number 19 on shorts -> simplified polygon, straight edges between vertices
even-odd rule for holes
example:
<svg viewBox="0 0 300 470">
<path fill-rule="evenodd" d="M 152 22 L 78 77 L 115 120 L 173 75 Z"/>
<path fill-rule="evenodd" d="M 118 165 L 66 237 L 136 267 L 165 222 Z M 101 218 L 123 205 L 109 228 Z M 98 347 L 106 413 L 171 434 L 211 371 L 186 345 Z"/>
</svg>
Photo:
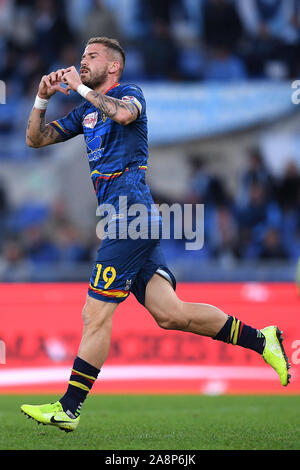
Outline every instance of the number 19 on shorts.
<svg viewBox="0 0 300 470">
<path fill-rule="evenodd" d="M 114 267 L 110 266 L 106 267 L 103 271 L 102 268 L 102 264 L 97 264 L 96 266 L 97 270 L 94 283 L 93 284 L 94 287 L 98 287 L 99 281 L 103 280 L 105 282 L 104 289 L 108 289 L 115 279 L 116 277 L 116 271 Z"/>
</svg>

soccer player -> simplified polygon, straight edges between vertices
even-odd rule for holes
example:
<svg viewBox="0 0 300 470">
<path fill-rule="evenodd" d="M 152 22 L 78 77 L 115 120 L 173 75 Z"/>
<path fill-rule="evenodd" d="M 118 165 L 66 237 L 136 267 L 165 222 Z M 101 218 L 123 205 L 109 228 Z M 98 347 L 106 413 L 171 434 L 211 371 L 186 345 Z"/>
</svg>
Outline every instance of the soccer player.
<svg viewBox="0 0 300 470">
<path fill-rule="evenodd" d="M 120 84 L 119 80 L 125 65 L 125 54 L 117 40 L 101 37 L 89 39 L 82 56 L 79 74 L 73 65 L 42 77 L 28 124 L 26 139 L 27 145 L 37 148 L 65 141 L 82 133 L 86 143 L 91 176 L 99 205 L 108 204 L 115 209 L 114 216 L 107 220 L 108 234 L 114 218 L 120 222 L 118 237 L 106 237 L 102 239 L 90 280 L 86 302 L 83 309 L 83 336 L 71 372 L 66 392 L 57 402 L 44 405 L 22 405 L 21 411 L 40 423 L 52 425 L 66 431 L 74 431 L 79 424 L 81 407 L 98 375 L 109 351 L 113 314 L 119 303 L 125 300 L 131 292 L 153 317 L 161 328 L 189 332 L 250 349 L 261 355 L 266 362 L 275 369 L 283 386 L 289 384 L 288 364 L 282 342 L 282 333 L 277 326 L 269 326 L 260 330 L 245 324 L 234 316 L 225 313 L 215 306 L 201 303 L 187 303 L 178 298 L 175 291 L 176 283 L 174 276 L 167 266 L 160 248 L 159 237 L 142 236 L 134 239 L 124 235 L 124 225 L 120 225 L 125 215 L 128 224 L 131 219 L 129 213 L 124 213 L 132 204 L 142 204 L 147 209 L 145 220 L 149 218 L 160 227 L 161 220 L 158 213 L 151 212 L 154 203 L 145 180 L 148 154 L 146 105 L 142 90 L 135 84 Z M 45 115 L 49 99 L 57 92 L 69 94 L 71 89 L 83 96 L 83 103 L 65 117 L 46 124 Z M 120 196 L 126 196 L 127 206 L 120 204 Z"/>
</svg>

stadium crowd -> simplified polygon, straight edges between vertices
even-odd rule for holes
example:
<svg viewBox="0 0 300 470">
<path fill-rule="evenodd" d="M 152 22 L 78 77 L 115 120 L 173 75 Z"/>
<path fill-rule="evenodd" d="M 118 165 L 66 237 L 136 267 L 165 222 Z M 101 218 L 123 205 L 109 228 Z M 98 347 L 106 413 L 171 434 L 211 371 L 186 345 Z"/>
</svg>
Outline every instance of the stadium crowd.
<svg viewBox="0 0 300 470">
<path fill-rule="evenodd" d="M 193 170 L 193 175 L 190 186 L 191 190 L 188 200 L 194 203 L 202 202 L 205 206 L 205 220 L 206 240 L 205 245 L 208 251 L 208 256 L 218 258 L 226 256 L 247 260 L 280 260 L 297 259 L 300 255 L 300 174 L 299 169 L 293 160 L 287 162 L 285 170 L 281 177 L 277 178 L 271 174 L 258 148 L 250 150 L 247 166 L 240 176 L 235 194 L 228 192 L 225 181 L 207 171 L 199 156 L 191 157 L 191 166 Z"/>
<path fill-rule="evenodd" d="M 42 75 L 70 64 L 78 65 L 86 40 L 94 34 L 119 38 L 126 51 L 127 61 L 123 80 L 138 81 L 226 81 L 267 78 L 276 79 L 298 77 L 300 70 L 299 60 L 300 44 L 300 0 L 200 0 L 0 0 L 0 79 L 6 84 L 6 107 L 0 106 L 0 135 L 5 143 L 0 149 L 0 158 L 11 158 L 22 159 L 32 157 L 33 152 L 24 149 L 24 115 L 27 115 Z M 64 115 L 78 103 L 79 99 L 75 93 L 71 97 L 57 96 L 55 115 Z"/>
<path fill-rule="evenodd" d="M 78 64 L 84 42 L 93 35 L 116 37 L 125 45 L 128 58 L 124 78 L 146 79 L 189 80 L 234 79 L 267 76 L 297 76 L 299 69 L 298 61 L 300 38 L 300 0 L 190 0 L 83 0 L 0 0 L 0 77 L 13 87 L 14 93 L 21 95 L 30 93 L 42 74 L 49 72 L 62 64 Z"/>
<path fill-rule="evenodd" d="M 9 158 L 23 159 L 34 158 L 32 152 L 24 146 L 24 119 L 32 104 L 41 75 L 69 64 L 78 65 L 85 41 L 91 36 L 100 35 L 119 38 L 127 52 L 127 62 L 124 80 L 153 81 L 204 81 L 218 80 L 227 81 L 262 78 L 285 79 L 299 76 L 300 28 L 300 0 L 141 0 L 0 0 L 0 79 L 6 83 L 6 106 L 0 106 L 0 134 L 3 144 L 0 149 L 0 162 L 8 158 L 8 148 L 14 149 Z M 237 194 L 229 194 L 225 182 L 210 173 L 200 156 L 191 156 L 192 177 L 185 202 L 205 203 L 205 224 L 206 236 L 202 256 L 212 259 L 228 256 L 238 259 L 295 259 L 300 256 L 300 172 L 293 163 L 288 164 L 285 174 L 278 180 L 272 176 L 258 151 L 250 154 L 248 168 L 240 180 Z M 21 212 L 10 206 L 10 196 L 6 190 L 5 181 L 0 180 L 0 280 L 8 279 L 13 267 L 20 267 L 20 278 L 26 278 L 28 267 L 57 262 L 74 263 L 93 262 L 98 241 L 95 236 L 87 240 L 72 223 L 62 207 L 39 209 L 29 207 Z M 55 117 L 64 115 L 78 103 L 76 94 L 72 94 L 72 99 L 57 95 Z M 173 241 L 177 251 L 181 249 L 180 241 Z M 169 256 L 173 245 L 169 244 Z"/>
</svg>

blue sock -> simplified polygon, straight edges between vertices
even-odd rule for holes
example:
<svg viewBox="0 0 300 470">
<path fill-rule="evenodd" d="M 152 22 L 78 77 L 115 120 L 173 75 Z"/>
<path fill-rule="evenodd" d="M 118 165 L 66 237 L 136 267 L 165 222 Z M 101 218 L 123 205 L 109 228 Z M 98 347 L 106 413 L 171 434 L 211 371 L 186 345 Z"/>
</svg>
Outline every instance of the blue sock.
<svg viewBox="0 0 300 470">
<path fill-rule="evenodd" d="M 261 331 L 245 324 L 236 318 L 236 317 L 230 316 L 229 317 L 225 324 L 219 332 L 213 339 L 240 346 L 245 348 L 250 349 L 262 354 L 264 349 L 265 344 L 265 340 L 264 336 Z"/>
<path fill-rule="evenodd" d="M 80 410 L 82 405 L 93 385 L 100 371 L 100 370 L 85 361 L 77 356 L 74 362 L 67 390 L 64 396 L 59 400 L 65 412 L 72 417 L 76 417 L 80 414 Z"/>
</svg>

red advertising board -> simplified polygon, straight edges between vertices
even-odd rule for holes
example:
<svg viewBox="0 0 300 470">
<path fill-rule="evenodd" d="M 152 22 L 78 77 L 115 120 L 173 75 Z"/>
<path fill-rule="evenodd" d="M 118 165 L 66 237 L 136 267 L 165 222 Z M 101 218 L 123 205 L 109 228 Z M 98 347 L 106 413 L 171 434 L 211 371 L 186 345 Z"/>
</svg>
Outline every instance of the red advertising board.
<svg viewBox="0 0 300 470">
<path fill-rule="evenodd" d="M 157 325 L 149 313 L 131 296 L 118 307 L 114 315 L 111 347 L 108 358 L 93 389 L 96 393 L 196 393 L 200 394 L 245 393 L 300 393 L 300 297 L 294 284 L 258 283 L 220 283 L 216 284 L 182 283 L 177 286 L 177 294 L 183 301 L 208 303 L 219 307 L 227 313 L 232 314 L 248 324 L 260 328 L 274 324 L 278 325 L 284 332 L 286 350 L 291 364 L 292 382 L 287 388 L 281 386 L 275 372 L 255 352 L 188 333 L 162 330 Z M 0 290 L 0 393 L 15 392 L 64 392 L 68 380 L 73 359 L 76 355 L 82 332 L 81 311 L 85 301 L 87 290 L 86 284 L 50 284 L 38 283 L 34 284 L 1 284 Z"/>
</svg>

